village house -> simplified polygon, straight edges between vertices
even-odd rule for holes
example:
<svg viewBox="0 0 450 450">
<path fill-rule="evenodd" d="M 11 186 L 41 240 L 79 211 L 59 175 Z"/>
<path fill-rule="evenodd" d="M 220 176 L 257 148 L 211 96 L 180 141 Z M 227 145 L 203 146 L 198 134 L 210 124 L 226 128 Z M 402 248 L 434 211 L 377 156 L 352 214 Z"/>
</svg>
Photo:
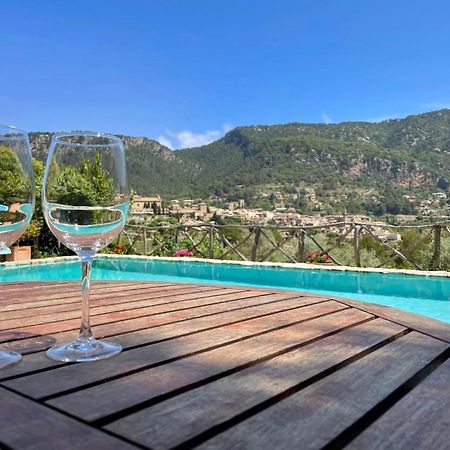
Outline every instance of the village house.
<svg viewBox="0 0 450 450">
<path fill-rule="evenodd" d="M 147 212 L 152 213 L 155 207 L 157 209 L 162 209 L 162 198 L 158 195 L 154 197 L 146 197 L 138 195 L 133 196 L 132 212 Z"/>
</svg>

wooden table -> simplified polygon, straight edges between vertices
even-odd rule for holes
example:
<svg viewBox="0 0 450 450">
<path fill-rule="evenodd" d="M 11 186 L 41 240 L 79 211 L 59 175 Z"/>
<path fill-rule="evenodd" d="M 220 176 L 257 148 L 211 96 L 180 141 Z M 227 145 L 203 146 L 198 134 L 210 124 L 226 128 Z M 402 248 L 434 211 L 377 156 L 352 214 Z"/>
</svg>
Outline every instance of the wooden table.
<svg viewBox="0 0 450 450">
<path fill-rule="evenodd" d="M 69 449 L 197 448 L 206 449 L 316 449 L 321 448 L 382 449 L 448 449 L 450 444 L 450 326 L 437 321 L 378 306 L 290 291 L 276 291 L 238 287 L 133 282 L 93 284 L 91 313 L 96 336 L 109 338 L 123 345 L 124 351 L 117 357 L 93 363 L 63 364 L 46 359 L 44 350 L 52 344 L 74 338 L 80 323 L 78 283 L 42 283 L 2 284 L 0 294 L 0 338 L 3 346 L 20 350 L 26 355 L 19 364 L 0 371 L 0 440 L 5 448 L 54 450 Z"/>
</svg>

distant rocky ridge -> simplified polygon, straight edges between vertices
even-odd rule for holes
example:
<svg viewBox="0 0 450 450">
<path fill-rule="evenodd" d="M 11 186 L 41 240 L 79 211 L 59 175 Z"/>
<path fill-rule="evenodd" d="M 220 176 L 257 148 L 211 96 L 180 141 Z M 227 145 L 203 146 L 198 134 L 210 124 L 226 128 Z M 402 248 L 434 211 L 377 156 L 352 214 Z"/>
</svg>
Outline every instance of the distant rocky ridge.
<svg viewBox="0 0 450 450">
<path fill-rule="evenodd" d="M 261 125 L 236 128 L 217 141 L 202 147 L 173 151 L 153 140 L 142 137 L 122 136 L 126 146 L 131 184 L 136 191 L 142 194 L 157 194 L 170 197 L 204 197 L 215 192 L 232 192 L 238 186 L 250 189 L 269 184 L 279 185 L 281 190 L 303 183 L 319 186 L 330 182 L 349 191 L 355 188 L 368 189 L 381 192 L 389 185 L 395 189 L 421 190 L 448 189 L 450 177 L 450 109 L 436 111 L 378 123 L 350 122 L 338 124 L 308 124 L 296 123 L 268 126 Z M 34 156 L 44 160 L 49 143 L 50 133 L 30 133 Z"/>
</svg>

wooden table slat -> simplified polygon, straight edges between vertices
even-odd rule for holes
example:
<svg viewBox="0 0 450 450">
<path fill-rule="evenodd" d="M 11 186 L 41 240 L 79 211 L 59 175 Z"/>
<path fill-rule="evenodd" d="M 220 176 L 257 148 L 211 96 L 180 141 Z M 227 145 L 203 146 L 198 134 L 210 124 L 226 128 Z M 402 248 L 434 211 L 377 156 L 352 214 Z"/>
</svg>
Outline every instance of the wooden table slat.
<svg viewBox="0 0 450 450">
<path fill-rule="evenodd" d="M 208 305 L 199 300 L 196 308 L 192 304 L 185 310 L 166 308 L 170 311 L 156 314 L 154 306 L 127 311 L 120 311 L 92 317 L 91 323 L 97 336 L 106 336 L 134 330 L 134 324 L 130 322 L 142 318 L 143 327 L 157 326 L 177 320 L 185 320 L 226 310 L 237 309 L 250 306 L 258 302 L 281 300 L 287 298 L 294 298 L 294 294 L 273 294 L 269 296 L 250 292 L 227 294 L 223 296 L 219 296 L 214 299 L 208 297 Z M 61 333 L 59 341 L 70 339 L 66 330 L 78 330 L 80 325 L 80 318 L 78 318 L 15 328 L 14 333 L 18 332 L 36 336 Z M 0 342 L 5 342 L 14 339 L 7 329 L 0 333 Z M 196 297 L 201 299 L 201 294 Z"/>
<path fill-rule="evenodd" d="M 20 363 L 0 371 L 0 446 L 15 450 L 104 449 L 228 448 L 289 449 L 293 448 L 410 449 L 448 448 L 450 437 L 450 403 L 447 384 L 450 373 L 450 325 L 394 309 L 362 302 L 301 292 L 237 286 L 165 282 L 95 281 L 92 288 L 91 306 L 93 329 L 96 336 L 121 343 L 125 351 L 112 359 L 84 364 L 66 364 L 47 359 L 44 350 L 55 343 L 73 339 L 77 335 L 80 319 L 80 281 L 50 282 L 2 283 L 0 293 L 0 341 L 4 347 L 18 349 L 26 353 Z"/>
<path fill-rule="evenodd" d="M 194 333 L 204 333 L 207 329 L 220 334 L 221 330 L 213 331 L 219 327 L 237 327 L 241 330 L 251 330 L 255 333 L 265 329 L 277 327 L 296 322 L 297 318 L 292 310 L 323 301 L 323 299 L 308 296 L 307 300 L 298 298 L 258 304 L 250 307 L 236 310 L 228 310 L 212 316 L 200 317 L 185 321 L 167 324 L 151 328 L 147 328 L 118 335 L 107 339 L 119 343 L 125 348 L 143 345 L 187 335 Z M 50 360 L 42 353 L 36 353 L 29 355 L 24 355 L 22 362 L 18 365 L 12 366 L 0 371 L 0 380 L 6 378 L 46 368 L 64 364 Z M 9 347 L 22 351 L 29 348 L 35 351 L 43 346 L 31 344 L 28 339 L 12 343 Z M 47 348 L 49 343 L 44 343 L 43 348 Z"/>
<path fill-rule="evenodd" d="M 253 416 L 207 441 L 198 447 L 203 449 L 228 448 L 238 445 L 248 448 L 273 449 L 301 448 L 306 450 L 322 448 L 358 419 L 448 348 L 448 344 L 416 332 L 412 332 L 344 368 Z M 283 436 L 289 436 L 288 440 L 283 440 Z"/>
<path fill-rule="evenodd" d="M 132 436 L 135 441 L 155 449 L 167 449 L 178 445 L 245 412 L 317 375 L 358 355 L 370 348 L 403 332 L 405 328 L 382 319 L 372 321 L 350 328 L 301 348 L 254 366 L 147 408 L 110 424 L 106 428 L 124 436 Z"/>
<path fill-rule="evenodd" d="M 4 308 L 5 304 L 16 305 L 23 305 L 26 307 L 33 306 L 35 302 L 42 301 L 50 303 L 67 299 L 75 299 L 80 297 L 81 291 L 81 281 L 59 285 L 49 286 L 45 289 L 39 285 L 34 285 L 27 289 L 26 287 L 22 292 L 20 289 L 14 290 L 10 290 L 6 288 L 0 297 L 0 307 Z M 109 285 L 92 283 L 91 291 L 93 296 L 100 295 L 109 295 L 110 293 L 119 291 L 125 294 L 128 291 L 134 291 L 139 290 L 135 283 L 119 284 L 114 283 Z M 165 287 L 172 288 L 176 288 L 173 284 L 167 283 L 156 284 L 145 284 L 140 287 L 140 290 L 151 290 L 160 289 Z M 184 284 L 179 287 L 186 287 Z"/>
<path fill-rule="evenodd" d="M 352 307 L 367 311 L 376 315 L 398 323 L 423 333 L 450 343 L 450 328 L 449 324 L 438 320 L 412 313 L 407 312 L 394 308 L 365 302 L 346 299 L 340 299 L 344 303 Z"/>
<path fill-rule="evenodd" d="M 395 448 L 400 450 L 421 449 L 447 450 L 449 446 L 450 410 L 450 360 L 448 360 L 426 379 L 403 398 L 388 411 L 369 428 L 347 446 L 349 449 L 356 450 L 364 448 L 389 449 Z"/>
<path fill-rule="evenodd" d="M 141 347 L 122 353 L 113 359 L 95 362 L 95 371 L 87 365 L 77 367 L 72 365 L 59 368 L 27 377 L 5 382 L 5 385 L 36 398 L 44 397 L 55 394 L 61 390 L 68 390 L 101 380 L 105 378 L 126 373 L 165 359 L 170 359 L 181 352 L 177 349 L 179 340 L 175 339 L 148 346 Z M 345 307 L 335 302 L 324 302 L 316 305 L 306 306 L 298 311 L 295 317 L 305 319 L 336 311 Z M 280 330 L 279 333 L 289 333 L 289 331 Z M 233 346 L 245 345 L 239 342 Z M 228 352 L 233 350 L 226 349 L 222 352 Z M 367 313 L 362 313 L 364 317 L 368 317 Z M 201 340 L 202 336 L 194 336 Z"/>
<path fill-rule="evenodd" d="M 91 317 L 130 310 L 137 310 L 143 308 L 154 308 L 151 314 L 155 314 L 162 310 L 177 310 L 194 306 L 198 306 L 198 299 L 205 299 L 201 304 L 208 304 L 207 298 L 213 298 L 210 304 L 220 302 L 220 293 L 228 294 L 227 289 L 221 289 L 213 290 L 206 288 L 193 289 L 177 291 L 169 292 L 167 296 L 162 298 L 158 296 L 135 296 L 131 299 L 121 298 L 120 301 L 112 301 L 108 304 L 99 306 L 94 300 L 91 304 Z M 8 313 L 0 313 L 3 317 L 0 321 L 0 331 L 13 328 L 20 329 L 31 325 L 44 324 L 60 321 L 80 318 L 80 301 L 69 308 L 56 308 L 49 313 L 40 314 L 36 312 L 32 315 L 28 316 L 8 318 Z M 233 292 L 239 293 L 244 291 L 237 290 Z M 16 311 L 14 315 L 18 315 Z"/>
<path fill-rule="evenodd" d="M 0 443 L 14 449 L 34 449 L 57 450 L 67 449 L 74 450 L 84 450 L 89 448 L 97 450 L 126 450 L 136 449 L 137 447 L 69 417 L 0 387 Z"/>
<path fill-rule="evenodd" d="M 172 295 L 193 292 L 200 292 L 204 291 L 217 292 L 222 291 L 227 289 L 217 287 L 197 286 L 188 287 L 182 286 L 178 286 L 144 287 L 140 289 L 136 288 L 127 290 L 117 289 L 109 291 L 100 291 L 91 293 L 91 305 L 110 305 L 116 303 L 126 303 L 130 298 L 134 300 L 145 299 L 164 299 Z M 81 301 L 81 293 L 78 288 L 76 292 L 72 292 L 65 297 L 57 297 L 53 299 L 48 299 L 40 300 L 41 296 L 37 296 L 34 300 L 21 303 L 18 303 L 14 300 L 8 300 L 8 302 L 0 305 L 0 320 L 17 316 L 24 317 L 53 312 L 61 313 L 66 310 L 73 310 L 78 309 Z M 243 291 L 243 289 L 237 289 L 234 291 Z"/>
<path fill-rule="evenodd" d="M 309 322 L 297 324 L 225 346 L 149 369 L 61 397 L 48 402 L 76 416 L 81 415 L 87 420 L 96 420 L 119 411 L 186 386 L 201 382 L 209 378 L 219 376 L 225 372 L 237 369 L 251 363 L 255 363 L 263 358 L 273 357 L 279 354 L 343 328 L 367 319 L 367 315 L 356 314 L 352 311 L 342 311 L 335 314 L 325 316 Z M 339 306 L 330 302 L 299 309 L 298 316 L 302 314 L 305 319 L 335 311 Z M 167 344 L 175 346 L 176 342 L 171 341 Z M 111 392 L 117 393 L 111 398 Z"/>
</svg>

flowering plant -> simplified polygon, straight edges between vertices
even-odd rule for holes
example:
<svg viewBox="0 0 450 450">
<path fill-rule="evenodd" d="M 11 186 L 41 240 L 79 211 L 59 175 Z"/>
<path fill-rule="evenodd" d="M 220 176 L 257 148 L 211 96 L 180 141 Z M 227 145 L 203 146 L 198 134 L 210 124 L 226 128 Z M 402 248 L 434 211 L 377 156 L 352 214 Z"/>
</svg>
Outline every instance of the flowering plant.
<svg viewBox="0 0 450 450">
<path fill-rule="evenodd" d="M 115 245 L 115 246 L 112 251 L 116 254 L 125 254 L 127 249 L 127 246 L 125 245 Z"/>
<path fill-rule="evenodd" d="M 193 256 L 193 252 L 190 251 L 186 249 L 182 249 L 177 251 L 176 251 L 174 255 L 176 257 L 188 257 Z"/>
<path fill-rule="evenodd" d="M 306 262 L 311 263 L 324 263 L 331 262 L 332 260 L 329 254 L 325 252 L 319 252 L 313 253 L 315 252 L 311 252 L 306 255 Z"/>
</svg>

